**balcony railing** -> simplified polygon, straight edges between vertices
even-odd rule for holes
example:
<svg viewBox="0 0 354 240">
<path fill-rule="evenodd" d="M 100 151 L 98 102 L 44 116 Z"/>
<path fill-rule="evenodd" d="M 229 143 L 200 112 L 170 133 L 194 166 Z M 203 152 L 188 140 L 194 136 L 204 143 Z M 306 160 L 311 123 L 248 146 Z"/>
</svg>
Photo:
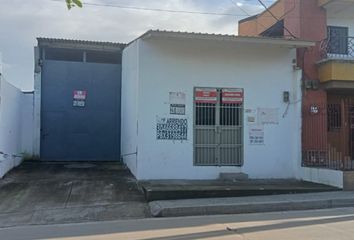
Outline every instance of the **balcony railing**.
<svg viewBox="0 0 354 240">
<path fill-rule="evenodd" d="M 325 39 L 325 40 L 321 42 L 321 55 L 322 59 L 349 59 L 354 60 L 354 37 L 333 37 L 331 38 Z"/>
</svg>

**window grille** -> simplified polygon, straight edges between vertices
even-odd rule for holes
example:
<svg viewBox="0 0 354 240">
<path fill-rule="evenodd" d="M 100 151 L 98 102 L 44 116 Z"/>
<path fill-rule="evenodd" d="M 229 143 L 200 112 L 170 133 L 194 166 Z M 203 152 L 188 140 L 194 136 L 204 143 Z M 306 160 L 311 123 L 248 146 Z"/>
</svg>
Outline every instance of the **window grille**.
<svg viewBox="0 0 354 240">
<path fill-rule="evenodd" d="M 328 26 L 327 29 L 327 34 L 329 41 L 328 49 L 328 53 L 333 54 L 342 54 L 347 55 L 348 53 L 348 31 L 349 33 L 348 27 Z"/>
<path fill-rule="evenodd" d="M 328 126 L 328 130 L 331 131 L 335 131 L 340 129 L 342 124 L 341 109 L 341 105 L 339 104 L 329 104 L 327 107 Z"/>
</svg>

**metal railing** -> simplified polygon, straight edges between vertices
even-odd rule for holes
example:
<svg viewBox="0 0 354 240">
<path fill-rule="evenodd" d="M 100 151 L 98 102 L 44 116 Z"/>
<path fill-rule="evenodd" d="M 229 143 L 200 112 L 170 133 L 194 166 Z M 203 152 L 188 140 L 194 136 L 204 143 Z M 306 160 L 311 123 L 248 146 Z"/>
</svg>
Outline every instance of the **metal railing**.
<svg viewBox="0 0 354 240">
<path fill-rule="evenodd" d="M 350 99 L 342 99 L 341 101 L 334 104 L 320 104 L 316 103 L 303 105 L 303 120 L 302 143 L 302 166 L 307 167 L 312 167 L 339 170 L 345 171 L 350 170 L 354 170 L 354 102 Z"/>
<path fill-rule="evenodd" d="M 354 37 L 332 37 L 324 40 L 321 43 L 320 49 L 321 53 L 321 58 L 324 59 L 332 59 L 330 58 L 339 59 L 354 59 Z"/>
</svg>

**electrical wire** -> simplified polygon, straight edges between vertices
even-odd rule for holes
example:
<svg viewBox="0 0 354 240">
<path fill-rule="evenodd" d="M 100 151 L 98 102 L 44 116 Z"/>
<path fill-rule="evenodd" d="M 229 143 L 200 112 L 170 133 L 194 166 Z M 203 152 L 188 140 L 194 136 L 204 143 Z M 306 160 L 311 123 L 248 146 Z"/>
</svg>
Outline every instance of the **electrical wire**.
<svg viewBox="0 0 354 240">
<path fill-rule="evenodd" d="M 123 9 L 133 10 L 152 11 L 162 12 L 177 13 L 191 14 L 210 15 L 224 16 L 233 17 L 244 17 L 249 15 L 232 14 L 230 13 L 210 12 L 190 11 L 184 10 L 174 10 L 170 9 L 154 8 L 141 7 L 133 6 L 119 5 L 113 4 L 95 3 L 87 2 L 83 2 L 83 4 L 89 6 L 108 7 Z M 62 0 L 52 0 L 50 1 L 57 2 L 62 2 Z"/>
<path fill-rule="evenodd" d="M 233 0 L 230 0 L 231 4 L 232 3 L 237 7 L 243 12 L 249 16 L 249 17 L 253 16 L 240 6 Z M 264 28 L 265 29 L 269 28 L 267 27 L 258 21 L 256 21 L 256 25 L 257 24 Z"/>
<path fill-rule="evenodd" d="M 272 17 L 277 20 L 278 23 L 281 20 L 277 18 L 270 10 L 262 1 L 263 0 L 258 0 L 259 3 L 264 7 L 267 12 L 269 12 Z M 287 26 L 283 26 L 283 27 L 293 38 L 297 39 L 297 37 L 287 28 L 285 27 Z"/>
</svg>

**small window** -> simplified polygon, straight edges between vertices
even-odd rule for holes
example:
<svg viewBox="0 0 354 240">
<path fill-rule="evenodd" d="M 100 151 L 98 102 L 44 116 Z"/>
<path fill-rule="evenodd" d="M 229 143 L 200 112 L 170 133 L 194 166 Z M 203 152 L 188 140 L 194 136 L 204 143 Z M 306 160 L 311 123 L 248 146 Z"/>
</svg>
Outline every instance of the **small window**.
<svg viewBox="0 0 354 240">
<path fill-rule="evenodd" d="M 65 61 L 82 62 L 83 60 L 83 50 L 70 49 L 58 48 L 46 48 L 45 51 L 45 59 L 48 60 Z"/>
<path fill-rule="evenodd" d="M 348 27 L 347 27 L 328 26 L 327 30 L 328 44 L 328 53 L 333 54 L 342 54 L 347 55 L 348 53 Z"/>
<path fill-rule="evenodd" d="M 340 129 L 341 127 L 342 122 L 341 109 L 341 105 L 339 104 L 329 104 L 327 108 L 328 122 L 328 131 L 335 131 Z"/>
<path fill-rule="evenodd" d="M 120 64 L 121 62 L 121 53 L 115 52 L 109 52 L 91 51 L 87 51 L 86 54 L 86 62 L 95 63 L 101 63 L 116 64 Z"/>
</svg>

